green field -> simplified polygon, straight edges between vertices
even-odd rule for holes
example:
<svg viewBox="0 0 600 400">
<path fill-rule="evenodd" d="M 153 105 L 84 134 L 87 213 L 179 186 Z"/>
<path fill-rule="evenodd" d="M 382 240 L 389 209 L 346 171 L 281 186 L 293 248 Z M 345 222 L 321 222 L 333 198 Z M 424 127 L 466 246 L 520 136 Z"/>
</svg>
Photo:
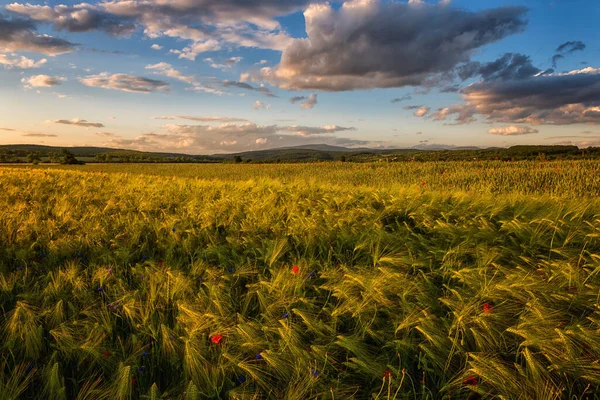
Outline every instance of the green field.
<svg viewBox="0 0 600 400">
<path fill-rule="evenodd" d="M 0 167 L 0 304 L 3 317 L 0 326 L 0 399 L 367 399 L 587 399 L 600 398 L 600 167 L 596 161 L 517 162 L 488 161 L 421 163 L 328 163 L 265 165 L 148 165 L 102 164 L 79 166 Z"/>
</svg>

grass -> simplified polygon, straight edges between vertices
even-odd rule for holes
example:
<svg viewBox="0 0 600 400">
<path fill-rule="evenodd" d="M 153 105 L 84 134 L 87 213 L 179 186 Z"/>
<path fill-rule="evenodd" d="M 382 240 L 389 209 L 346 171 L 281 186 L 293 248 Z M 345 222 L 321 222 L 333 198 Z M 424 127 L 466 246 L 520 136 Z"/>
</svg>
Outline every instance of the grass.
<svg viewBox="0 0 600 400">
<path fill-rule="evenodd" d="M 63 399 L 204 398 L 255 399 L 414 399 L 469 398 L 544 399 L 600 397 L 600 208 L 597 166 L 592 162 L 521 163 L 481 163 L 250 165 L 101 165 L 65 168 L 1 168 L 0 178 L 0 305 L 3 316 L 0 331 L 0 399 L 33 398 Z"/>
</svg>

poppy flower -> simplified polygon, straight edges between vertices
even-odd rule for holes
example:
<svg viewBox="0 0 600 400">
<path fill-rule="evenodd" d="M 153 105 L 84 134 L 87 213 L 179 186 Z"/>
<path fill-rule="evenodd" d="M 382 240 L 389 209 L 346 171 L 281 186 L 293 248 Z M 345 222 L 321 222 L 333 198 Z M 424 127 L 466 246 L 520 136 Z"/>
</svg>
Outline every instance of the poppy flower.
<svg viewBox="0 0 600 400">
<path fill-rule="evenodd" d="M 131 379 L 131 384 L 134 385 L 137 383 L 137 377 L 136 379 L 135 377 Z"/>
<path fill-rule="evenodd" d="M 294 265 L 291 270 L 292 273 L 294 274 L 298 274 L 299 272 L 299 267 L 295 265 Z"/>
<path fill-rule="evenodd" d="M 106 349 L 103 353 L 104 357 L 108 359 L 110 356 L 110 352 L 107 350 Z"/>
<path fill-rule="evenodd" d="M 386 370 L 384 373 L 384 379 L 387 378 L 391 378 L 392 376 L 392 371 L 390 370 Z"/>
<path fill-rule="evenodd" d="M 491 313 L 493 309 L 493 307 L 492 305 L 488 303 L 484 303 L 482 307 L 484 313 Z"/>
<path fill-rule="evenodd" d="M 471 386 L 475 386 L 478 384 L 478 380 L 476 376 L 470 376 L 463 380 L 464 385 L 465 384 Z"/>
<path fill-rule="evenodd" d="M 222 341 L 223 337 L 222 335 L 218 334 L 216 335 L 214 335 L 211 339 L 212 343 L 217 344 L 218 344 Z"/>
</svg>

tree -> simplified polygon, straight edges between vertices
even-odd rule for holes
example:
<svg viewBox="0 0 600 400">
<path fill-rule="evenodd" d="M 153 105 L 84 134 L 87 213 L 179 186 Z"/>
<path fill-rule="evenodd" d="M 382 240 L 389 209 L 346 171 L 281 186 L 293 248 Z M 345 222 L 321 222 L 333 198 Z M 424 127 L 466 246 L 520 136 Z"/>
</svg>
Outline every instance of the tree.
<svg viewBox="0 0 600 400">
<path fill-rule="evenodd" d="M 77 160 L 73 153 L 72 153 L 66 149 L 62 149 L 61 151 L 62 161 L 61 159 L 61 164 L 74 165 L 79 165 L 84 163 L 78 160 Z"/>
<path fill-rule="evenodd" d="M 343 154 L 340 158 L 341 163 L 342 162 L 345 162 L 346 160 L 346 158 Z"/>
<path fill-rule="evenodd" d="M 242 161 L 242 160 L 241 156 L 237 155 L 235 156 L 234 157 L 234 163 L 241 163 Z"/>
<path fill-rule="evenodd" d="M 36 165 L 40 162 L 41 162 L 41 157 L 39 153 L 35 152 L 30 152 L 27 156 L 27 160 L 28 162 Z"/>
</svg>

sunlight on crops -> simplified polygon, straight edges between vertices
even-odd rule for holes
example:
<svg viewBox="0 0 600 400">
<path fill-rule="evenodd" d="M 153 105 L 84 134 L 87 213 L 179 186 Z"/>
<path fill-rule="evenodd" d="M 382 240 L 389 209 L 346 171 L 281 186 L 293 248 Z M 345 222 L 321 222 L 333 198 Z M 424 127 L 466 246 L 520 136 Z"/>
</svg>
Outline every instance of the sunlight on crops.
<svg viewBox="0 0 600 400">
<path fill-rule="evenodd" d="M 413 399 L 499 397 L 507 399 L 553 399 L 600 395 L 600 200 L 600 179 L 596 162 L 575 162 L 350 164 L 346 163 L 279 165 L 91 165 L 72 167 L 0 168 L 0 304 L 3 314 L 0 345 L 0 398 L 81 399 L 182 398 L 281 399 Z"/>
</svg>

